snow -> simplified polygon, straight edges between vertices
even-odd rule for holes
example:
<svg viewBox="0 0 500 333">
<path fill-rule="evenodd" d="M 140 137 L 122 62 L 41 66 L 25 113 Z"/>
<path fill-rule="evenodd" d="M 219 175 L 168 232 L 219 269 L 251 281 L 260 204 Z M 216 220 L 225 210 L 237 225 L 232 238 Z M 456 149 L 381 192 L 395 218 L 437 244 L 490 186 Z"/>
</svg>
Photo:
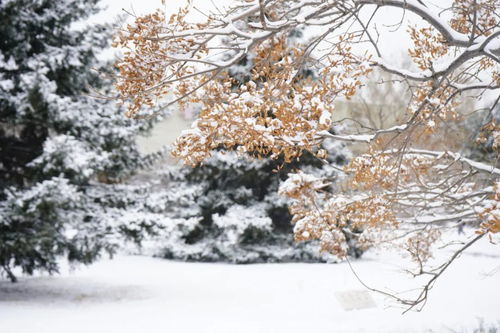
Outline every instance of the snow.
<svg viewBox="0 0 500 333">
<path fill-rule="evenodd" d="M 358 292 L 364 289 L 354 277 L 347 264 L 273 264 L 239 265 L 183 263 L 148 257 L 121 255 L 112 260 L 102 260 L 94 265 L 73 270 L 67 269 L 59 276 L 41 276 L 21 279 L 19 283 L 13 284 L 5 280 L 0 280 L 0 319 L 2 332 L 30 333 L 59 332 L 215 332 L 219 333 L 270 332 L 424 332 L 431 329 L 435 332 L 470 329 L 477 326 L 480 318 L 488 322 L 495 322 L 500 319 L 499 257 L 498 248 L 485 240 L 470 249 L 438 280 L 423 311 L 401 315 L 402 309 L 380 295 L 372 293 L 377 307 L 368 309 L 345 311 L 335 296 L 340 292 Z M 372 254 L 353 263 L 354 268 L 367 285 L 398 290 L 406 289 L 404 282 L 412 281 L 407 275 L 403 276 L 387 255 Z"/>
<path fill-rule="evenodd" d="M 407 152 L 412 153 L 435 156 L 438 158 L 448 155 L 456 161 L 460 161 L 481 172 L 490 173 L 496 175 L 500 175 L 500 169 L 494 166 L 483 163 L 466 158 L 457 153 L 449 151 L 432 151 L 421 149 L 411 149 Z"/>
<path fill-rule="evenodd" d="M 252 228 L 256 228 L 260 230 L 265 230 L 272 231 L 272 220 L 267 215 L 266 209 L 268 205 L 261 203 L 263 204 L 258 204 L 248 207 L 240 205 L 234 205 L 230 207 L 224 215 L 215 214 L 212 216 L 214 224 L 220 228 L 223 229 L 229 245 L 237 246 L 239 238 L 243 235 L 246 230 Z"/>
<path fill-rule="evenodd" d="M 398 7 L 403 9 L 407 9 L 411 11 L 416 13 L 436 27 L 437 30 L 445 36 L 445 38 L 453 40 L 454 42 L 462 45 L 466 45 L 469 41 L 466 35 L 459 33 L 452 29 L 442 17 L 433 10 L 429 8 L 419 0 L 393 0 L 389 1 L 359 1 L 362 3 L 382 4 L 384 5 Z M 478 41 L 482 39 L 478 38 L 475 40 Z"/>
<path fill-rule="evenodd" d="M 349 141 L 364 142 L 369 143 L 375 138 L 375 134 L 368 134 L 362 135 L 364 134 L 354 135 L 336 135 L 332 134 L 327 131 L 319 131 L 317 134 L 320 136 L 331 138 L 344 141 Z"/>
<path fill-rule="evenodd" d="M 33 167 L 40 167 L 46 172 L 50 172 L 51 169 L 58 168 L 66 170 L 70 170 L 85 177 L 90 177 L 95 171 L 98 165 L 106 162 L 110 155 L 107 151 L 92 151 L 93 147 L 75 137 L 70 135 L 61 134 L 56 136 L 48 138 L 43 145 L 43 154 L 28 164 Z M 58 161 L 60 165 L 56 165 Z"/>
</svg>

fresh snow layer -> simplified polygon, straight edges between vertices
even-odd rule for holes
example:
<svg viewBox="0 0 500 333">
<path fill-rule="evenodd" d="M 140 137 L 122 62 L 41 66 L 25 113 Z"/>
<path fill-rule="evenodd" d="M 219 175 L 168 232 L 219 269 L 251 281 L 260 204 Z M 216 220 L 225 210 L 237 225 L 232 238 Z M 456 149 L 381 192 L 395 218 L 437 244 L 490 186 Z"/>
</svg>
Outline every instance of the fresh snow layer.
<svg viewBox="0 0 500 333">
<path fill-rule="evenodd" d="M 496 322 L 500 320 L 500 249 L 484 240 L 462 255 L 438 281 L 431 293 L 427 304 L 422 312 L 412 312 L 402 315 L 402 308 L 381 295 L 372 293 L 377 307 L 368 309 L 344 311 L 334 293 L 364 290 L 347 264 L 274 264 L 240 265 L 183 263 L 142 256 L 119 256 L 112 260 L 103 260 L 91 266 L 74 269 L 63 269 L 62 275 L 21 278 L 19 283 L 12 284 L 6 280 L 0 280 L 0 333 L 133 332 L 212 332 L 216 333 L 265 332 L 335 332 L 426 332 L 431 329 L 435 332 L 454 330 L 464 331 L 478 325 L 479 321 Z M 410 288 L 409 284 L 419 282 L 404 274 L 388 254 L 371 253 L 363 259 L 353 262 L 353 267 L 364 282 L 371 286 L 401 291 Z"/>
</svg>

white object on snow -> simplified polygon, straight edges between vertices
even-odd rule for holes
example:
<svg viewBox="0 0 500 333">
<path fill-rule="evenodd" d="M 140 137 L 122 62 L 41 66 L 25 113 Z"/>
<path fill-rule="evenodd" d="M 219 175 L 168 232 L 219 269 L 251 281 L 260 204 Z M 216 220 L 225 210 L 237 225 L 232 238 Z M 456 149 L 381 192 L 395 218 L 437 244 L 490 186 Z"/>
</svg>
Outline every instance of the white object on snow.
<svg viewBox="0 0 500 333">
<path fill-rule="evenodd" d="M 362 309 L 375 308 L 376 306 L 375 301 L 371 295 L 368 290 L 348 290 L 350 291 L 335 292 L 335 296 L 343 308 L 344 310 L 348 311 L 358 309 Z"/>
</svg>

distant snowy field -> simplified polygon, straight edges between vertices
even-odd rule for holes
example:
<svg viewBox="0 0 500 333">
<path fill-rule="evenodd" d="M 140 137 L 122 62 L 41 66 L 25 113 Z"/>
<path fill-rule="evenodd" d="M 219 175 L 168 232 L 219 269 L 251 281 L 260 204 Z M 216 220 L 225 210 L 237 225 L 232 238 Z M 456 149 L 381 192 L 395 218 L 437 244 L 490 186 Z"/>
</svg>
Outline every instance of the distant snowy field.
<svg viewBox="0 0 500 333">
<path fill-rule="evenodd" d="M 486 241 L 473 246 L 468 253 L 464 254 L 439 281 L 432 291 L 427 305 L 422 312 L 401 315 L 402 310 L 394 303 L 377 294 L 372 294 L 377 306 L 369 309 L 345 311 L 335 296 L 336 291 L 364 290 L 346 264 L 275 264 L 241 265 L 182 263 L 141 256 L 119 256 L 112 260 L 103 260 L 91 266 L 65 270 L 61 275 L 21 278 L 19 283 L 13 284 L 0 279 L 0 333 L 114 332 L 202 332 L 227 333 L 294 332 L 332 333 L 355 332 L 423 332 L 464 332 L 478 325 L 480 318 L 487 323 L 498 322 L 500 318 L 500 246 L 493 246 Z M 372 253 L 352 265 L 367 285 L 394 290 L 404 290 L 411 279 L 392 264 L 389 256 Z"/>
</svg>

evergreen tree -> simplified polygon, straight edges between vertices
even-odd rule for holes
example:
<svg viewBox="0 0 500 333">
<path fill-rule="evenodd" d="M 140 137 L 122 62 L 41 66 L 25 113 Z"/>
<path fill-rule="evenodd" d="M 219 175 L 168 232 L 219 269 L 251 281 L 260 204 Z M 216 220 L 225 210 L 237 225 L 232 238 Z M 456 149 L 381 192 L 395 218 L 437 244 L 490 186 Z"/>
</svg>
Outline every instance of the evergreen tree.
<svg viewBox="0 0 500 333">
<path fill-rule="evenodd" d="M 162 256 L 175 259 L 201 261 L 225 261 L 239 263 L 296 261 L 320 261 L 329 260 L 328 256 L 320 253 L 318 244 L 314 242 L 296 244 L 293 239 L 292 217 L 288 210 L 289 201 L 277 193 L 280 183 L 287 178 L 287 174 L 299 168 L 331 179 L 333 184 L 338 181 L 340 176 L 338 169 L 348 162 L 349 153 L 344 144 L 337 142 L 325 142 L 321 148 L 328 152 L 328 163 L 324 163 L 312 154 L 306 152 L 299 160 L 286 164 L 280 159 L 276 160 L 269 157 L 256 160 L 246 158 L 225 150 L 213 151 L 211 157 L 204 161 L 203 165 L 194 168 L 188 167 L 173 167 L 163 174 L 166 183 L 178 193 L 183 192 L 176 189 L 191 188 L 194 203 L 174 212 L 165 212 L 166 216 L 186 219 L 182 229 L 179 225 L 175 238 L 170 233 L 161 245 L 163 249 Z M 234 88 L 249 81 L 253 66 L 253 54 L 250 54 L 237 65 L 231 67 L 228 71 L 233 80 Z M 303 38 L 301 30 L 293 30 L 288 37 L 287 44 L 299 43 Z M 361 255 L 362 251 L 352 239 L 349 243 L 349 254 L 356 257 Z M 298 80 L 315 76 L 314 70 L 306 67 L 296 76 Z M 346 239 L 351 239 L 351 235 L 345 234 Z M 192 223 L 194 218 L 199 223 Z"/>
<path fill-rule="evenodd" d="M 170 167 L 158 174 L 158 178 L 168 185 L 168 190 L 158 190 L 155 196 L 147 201 L 156 207 L 170 207 L 170 210 L 163 210 L 163 214 L 171 220 L 170 226 L 156 245 L 160 250 L 159 255 L 171 259 L 214 262 L 221 261 L 236 263 L 279 262 L 314 262 L 336 260 L 332 255 L 320 253 L 318 242 L 295 243 L 293 237 L 292 217 L 288 210 L 289 201 L 277 193 L 279 186 L 286 176 L 300 165 L 305 170 L 314 170 L 335 182 L 339 180 L 340 175 L 337 170 L 323 164 L 314 156 L 306 154 L 298 161 L 275 172 L 283 163 L 267 158 L 252 161 L 233 152 L 216 151 L 200 167 Z M 347 160 L 349 153 L 342 145 L 335 144 L 329 147 L 332 162 L 341 167 Z M 349 254 L 357 258 L 363 253 L 353 239 L 349 246 Z"/>
<path fill-rule="evenodd" d="M 78 29 L 75 24 L 98 12 L 97 0 L 8 0 L 0 2 L 0 106 L 0 269 L 15 281 L 11 267 L 19 266 L 25 274 L 39 269 L 51 272 L 57 271 L 57 256 L 65 254 L 70 261 L 89 263 L 96 259 L 103 250 L 112 253 L 118 245 L 120 235 L 130 236 L 137 241 L 141 240 L 143 230 L 152 231 L 152 224 L 139 219 L 127 225 L 119 217 L 128 214 L 124 207 L 113 207 L 99 199 L 107 194 L 120 195 L 113 183 L 117 183 L 131 174 L 144 163 L 135 142 L 136 135 L 147 132 L 153 122 L 132 121 L 123 117 L 123 112 L 114 103 L 89 97 L 93 89 L 106 90 L 108 83 L 97 70 L 105 68 L 95 56 L 109 44 L 110 30 L 108 26 L 94 25 Z"/>
</svg>

